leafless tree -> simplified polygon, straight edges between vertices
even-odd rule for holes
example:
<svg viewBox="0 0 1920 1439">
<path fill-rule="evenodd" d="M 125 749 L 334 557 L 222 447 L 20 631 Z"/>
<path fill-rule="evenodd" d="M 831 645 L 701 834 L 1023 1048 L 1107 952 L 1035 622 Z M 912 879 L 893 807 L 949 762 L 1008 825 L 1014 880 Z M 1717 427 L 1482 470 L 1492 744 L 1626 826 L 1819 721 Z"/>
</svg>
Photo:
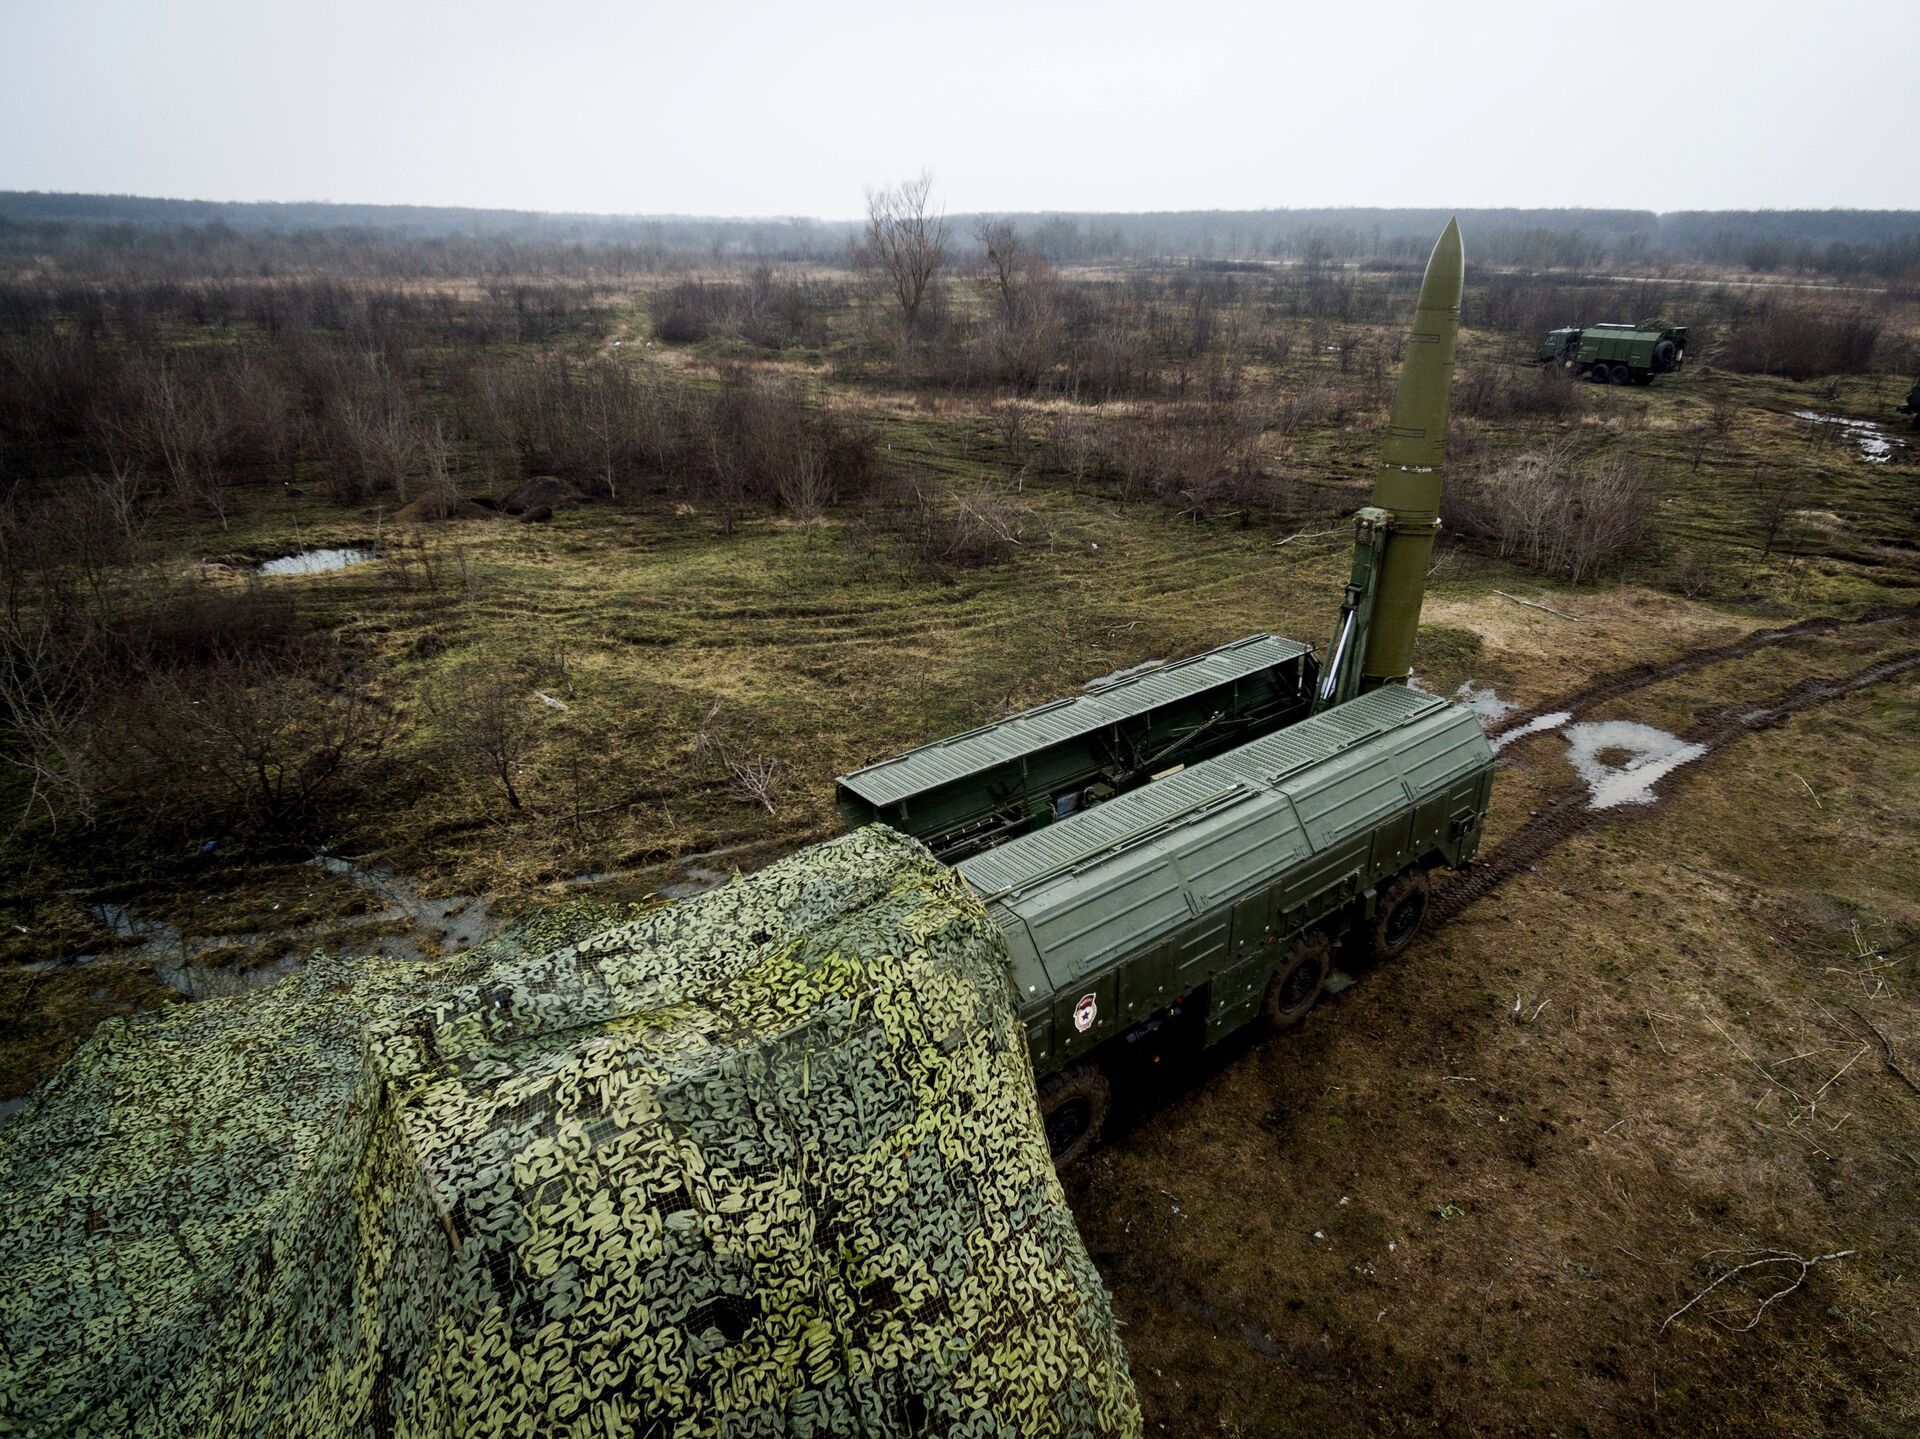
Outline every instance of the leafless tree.
<svg viewBox="0 0 1920 1439">
<path fill-rule="evenodd" d="M 156 824 L 177 823 L 183 815 L 205 823 L 230 823 L 273 836 L 311 833 L 330 805 L 365 768 L 376 761 L 395 731 L 394 718 L 353 675 L 341 671 L 324 652 L 298 658 L 229 650 L 200 667 L 151 669 L 124 709 L 128 733 L 145 757 L 145 787 Z"/>
<path fill-rule="evenodd" d="M 946 261 L 950 230 L 944 215 L 934 210 L 931 202 L 932 175 L 923 171 L 917 178 L 868 192 L 868 224 L 853 254 L 858 267 L 881 278 L 899 309 L 905 331 L 913 333 L 936 276 Z"/>
<path fill-rule="evenodd" d="M 1573 440 L 1560 439 L 1477 472 L 1462 473 L 1443 493 L 1441 518 L 1450 531 L 1493 539 L 1501 556 L 1580 584 L 1604 571 L 1641 542 L 1651 521 L 1653 499 L 1640 472 L 1621 454 L 1582 454 Z"/>
<path fill-rule="evenodd" d="M 183 505 L 206 504 L 226 525 L 225 453 L 229 422 L 219 387 L 190 379 L 171 358 L 160 358 L 137 376 L 130 401 L 106 418 L 104 442 L 116 470 L 145 460 L 165 476 L 177 501 Z"/>
<path fill-rule="evenodd" d="M 93 675 L 74 662 L 46 619 L 26 625 L 8 624 L 0 635 L 0 732 L 7 742 L 0 749 L 0 761 L 17 774 L 24 786 L 17 823 L 24 826 L 39 812 L 57 832 L 63 817 L 85 823 L 94 814 L 97 780 L 93 749 L 95 734 L 87 712 L 95 687 Z"/>
<path fill-rule="evenodd" d="M 804 442 L 794 448 L 787 461 L 779 480 L 779 493 L 782 502 L 795 519 L 809 523 L 818 518 L 831 500 L 831 486 L 826 457 L 819 444 Z"/>
<path fill-rule="evenodd" d="M 1749 487 L 1749 494 L 1762 540 L 1762 559 L 1769 558 L 1782 539 L 1800 491 L 1800 483 L 1795 473 L 1787 468 L 1778 466 L 1766 469 L 1756 464 Z"/>
<path fill-rule="evenodd" d="M 977 225 L 973 234 L 983 253 L 975 278 L 993 316 L 989 334 L 1000 377 L 1027 389 L 1036 386 L 1057 362 L 1060 345 L 1060 318 L 1056 276 L 1045 258 L 1028 242 L 1011 220 L 986 218 Z"/>
<path fill-rule="evenodd" d="M 511 809 L 520 810 L 524 802 L 515 775 L 522 769 L 536 737 L 536 699 L 517 682 L 509 666 L 493 660 L 477 659 L 452 667 L 427 694 L 427 707 L 435 720 L 443 750 L 456 765 L 479 769 L 498 784 Z"/>
<path fill-rule="evenodd" d="M 997 305 L 1002 322 L 1010 327 L 1018 321 L 1021 297 L 1028 271 L 1029 250 L 1016 225 L 1011 220 L 987 218 L 977 224 L 973 235 L 983 250 L 982 274 L 984 287 Z"/>
<path fill-rule="evenodd" d="M 716 700 L 710 707 L 695 738 L 695 750 L 707 763 L 725 776 L 731 792 L 762 807 L 770 815 L 776 813 L 774 797 L 777 792 L 780 765 L 777 758 L 747 756 L 738 752 L 718 719 L 723 702 Z"/>
</svg>

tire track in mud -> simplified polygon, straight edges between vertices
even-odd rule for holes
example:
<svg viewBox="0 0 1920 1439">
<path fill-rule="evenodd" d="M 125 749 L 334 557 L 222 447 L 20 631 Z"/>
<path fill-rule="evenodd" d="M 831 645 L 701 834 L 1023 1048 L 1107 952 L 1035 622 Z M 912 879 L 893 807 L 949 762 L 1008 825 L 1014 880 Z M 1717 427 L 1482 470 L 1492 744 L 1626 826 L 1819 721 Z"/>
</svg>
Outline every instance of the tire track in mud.
<svg viewBox="0 0 1920 1439">
<path fill-rule="evenodd" d="M 1567 711 L 1577 713 L 1657 682 L 1748 655 L 1777 644 L 1846 629 L 1892 624 L 1920 618 L 1920 605 L 1876 608 L 1856 617 L 1818 617 L 1778 629 L 1756 631 L 1734 642 L 1692 650 L 1670 660 L 1641 664 L 1602 677 L 1585 688 L 1506 717 L 1487 731 L 1490 741 L 1552 713 Z"/>
<path fill-rule="evenodd" d="M 1519 873 L 1525 872 L 1567 839 L 1590 828 L 1639 811 L 1637 806 L 1594 810 L 1579 802 L 1575 788 L 1549 797 L 1549 806 L 1434 895 L 1433 924 L 1445 923 Z M 1687 772 L 1735 739 L 1780 722 L 1794 714 L 1920 669 L 1920 651 L 1908 651 L 1836 680 L 1806 680 L 1773 700 L 1732 705 L 1721 709 L 1679 737 L 1705 751 L 1695 761 L 1675 772 L 1671 779 L 1683 783 Z M 1563 701 L 1553 708 L 1576 710 L 1579 704 L 1598 702 L 1585 695 L 1608 698 L 1713 661 L 1701 657 L 1714 652 L 1720 659 L 1748 653 L 1780 639 L 1818 631 L 1795 625 L 1791 630 L 1770 632 L 1771 638 L 1750 637 L 1749 648 L 1730 646 L 1718 652 L 1701 651 L 1661 666 L 1651 666 L 1649 676 L 1622 683 L 1634 670 L 1599 682 L 1581 696 Z M 1890 618 L 1910 617 L 1912 610 L 1894 611 Z"/>
<path fill-rule="evenodd" d="M 1646 812 L 1637 806 L 1598 810 L 1586 808 L 1576 785 L 1550 797 L 1550 807 L 1514 833 L 1463 875 L 1435 893 L 1428 921 L 1436 929 L 1535 864 L 1568 838 L 1629 814 Z M 1920 669 L 1920 649 L 1885 659 L 1840 679 L 1809 679 L 1771 700 L 1726 706 L 1692 728 L 1684 738 L 1705 748 L 1699 758 L 1669 778 L 1679 779 L 1733 740 L 1778 723 L 1795 714 Z M 1716 650 L 1698 651 L 1662 665 L 1640 667 L 1602 680 L 1553 708 L 1569 708 L 1626 693 L 1659 679 L 1758 650 L 1765 645 L 1850 624 L 1878 623 L 1914 615 L 1914 610 L 1901 610 L 1851 621 L 1814 621 L 1759 635 Z M 1150 1298 L 1187 1316 L 1203 1328 L 1266 1360 L 1287 1361 L 1289 1356 L 1266 1329 L 1238 1314 L 1228 1314 L 1162 1276 L 1149 1277 L 1141 1288 Z"/>
</svg>

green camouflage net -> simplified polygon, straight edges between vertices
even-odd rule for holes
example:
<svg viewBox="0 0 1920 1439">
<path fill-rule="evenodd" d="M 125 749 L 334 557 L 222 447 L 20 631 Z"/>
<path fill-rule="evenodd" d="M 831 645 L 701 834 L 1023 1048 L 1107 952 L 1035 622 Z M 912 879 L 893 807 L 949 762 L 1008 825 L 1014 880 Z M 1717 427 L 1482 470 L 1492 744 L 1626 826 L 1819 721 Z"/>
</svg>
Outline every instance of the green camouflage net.
<svg viewBox="0 0 1920 1439">
<path fill-rule="evenodd" d="M 273 989 L 104 1025 L 0 1140 L 0 1432 L 168 1435 L 1078 1436 L 1138 1433 L 1140 1418 L 1106 1295 L 1074 1228 L 1046 1155 L 1000 934 L 959 882 L 913 842 L 878 827 L 816 847 L 696 900 L 646 914 L 566 909 L 438 966 L 323 959 Z"/>
</svg>

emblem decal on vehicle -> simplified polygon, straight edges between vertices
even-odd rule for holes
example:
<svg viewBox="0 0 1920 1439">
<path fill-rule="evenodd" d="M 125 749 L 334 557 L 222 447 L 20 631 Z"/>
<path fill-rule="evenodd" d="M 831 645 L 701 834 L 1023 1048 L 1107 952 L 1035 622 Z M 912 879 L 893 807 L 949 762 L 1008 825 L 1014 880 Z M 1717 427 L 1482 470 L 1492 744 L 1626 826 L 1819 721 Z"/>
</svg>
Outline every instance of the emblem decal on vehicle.
<svg viewBox="0 0 1920 1439">
<path fill-rule="evenodd" d="M 1076 1030 L 1083 1033 L 1092 1027 L 1097 1017 L 1097 1002 L 1095 994 L 1089 993 L 1080 998 L 1074 1007 L 1073 1017 Z"/>
</svg>

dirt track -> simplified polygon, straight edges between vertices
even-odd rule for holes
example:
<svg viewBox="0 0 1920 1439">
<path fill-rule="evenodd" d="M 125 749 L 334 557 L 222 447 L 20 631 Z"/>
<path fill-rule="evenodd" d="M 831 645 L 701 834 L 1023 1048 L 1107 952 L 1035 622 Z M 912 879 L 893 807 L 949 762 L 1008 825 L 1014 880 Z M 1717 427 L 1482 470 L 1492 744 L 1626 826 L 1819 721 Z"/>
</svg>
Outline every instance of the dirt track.
<svg viewBox="0 0 1920 1439">
<path fill-rule="evenodd" d="M 1877 608 L 1857 617 L 1817 617 L 1778 629 L 1762 629 L 1727 644 L 1697 648 L 1667 660 L 1634 666 L 1602 677 L 1582 689 L 1503 718 L 1488 731 L 1494 739 L 1543 716 L 1560 711 L 1578 712 L 1657 682 L 1748 655 L 1774 645 L 1861 627 L 1871 627 L 1920 618 L 1920 606 Z"/>
<path fill-rule="evenodd" d="M 1633 810 L 1594 810 L 1583 805 L 1576 786 L 1550 799 L 1548 807 L 1478 860 L 1466 874 L 1446 883 L 1435 895 L 1432 923 L 1444 923 L 1537 862 L 1566 839 L 1594 825 L 1619 819 Z M 1732 740 L 1801 711 L 1920 668 L 1920 651 L 1909 651 L 1834 681 L 1807 680 L 1772 700 L 1731 706 L 1680 737 L 1705 749 L 1703 760 Z M 1914 616 L 1914 610 L 1900 610 L 1852 621 L 1809 621 L 1786 630 L 1760 632 L 1736 644 L 1694 652 L 1671 661 L 1604 678 L 1578 694 L 1538 708 L 1499 726 L 1493 733 L 1506 733 L 1537 717 L 1562 711 L 1572 712 L 1713 663 L 1753 653 L 1765 645 L 1833 630 L 1844 624 L 1884 623 Z"/>
</svg>

